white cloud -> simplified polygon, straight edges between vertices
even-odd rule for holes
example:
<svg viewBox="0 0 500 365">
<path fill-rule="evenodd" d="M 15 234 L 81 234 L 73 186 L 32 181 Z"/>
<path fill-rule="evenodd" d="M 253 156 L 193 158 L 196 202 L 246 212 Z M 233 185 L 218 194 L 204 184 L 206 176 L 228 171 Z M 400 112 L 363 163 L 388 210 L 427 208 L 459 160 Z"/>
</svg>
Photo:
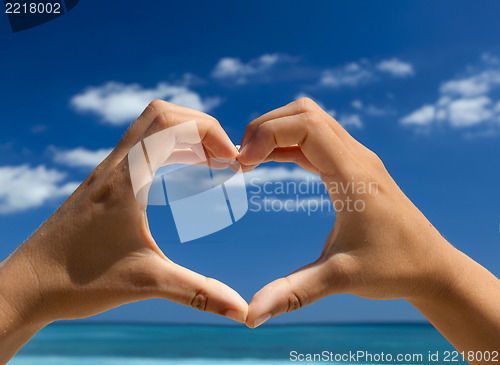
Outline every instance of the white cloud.
<svg viewBox="0 0 500 365">
<path fill-rule="evenodd" d="M 440 89 L 441 93 L 446 94 L 454 94 L 467 97 L 484 94 L 489 92 L 491 86 L 490 81 L 485 79 L 483 74 L 479 74 L 468 78 L 448 81 L 443 84 Z"/>
<path fill-rule="evenodd" d="M 265 54 L 257 58 L 252 59 L 245 64 L 240 58 L 227 57 L 220 59 L 211 73 L 212 78 L 220 79 L 231 80 L 241 84 L 245 83 L 250 79 L 267 73 L 274 69 L 278 64 L 290 64 L 295 62 L 295 58 L 284 54 L 275 53 L 273 54 Z"/>
<path fill-rule="evenodd" d="M 251 59 L 247 63 L 236 57 L 224 57 L 219 60 L 212 71 L 211 76 L 216 79 L 237 84 L 244 84 L 248 82 L 274 82 L 282 80 L 299 79 L 305 80 L 318 79 L 316 86 L 311 84 L 311 88 L 324 87 L 337 88 L 346 87 L 354 87 L 371 82 L 390 75 L 397 77 L 406 77 L 414 74 L 413 64 L 395 58 L 384 60 L 376 64 L 368 59 L 362 59 L 326 69 L 322 69 L 299 63 L 300 58 L 280 53 L 267 54 Z"/>
<path fill-rule="evenodd" d="M 472 99 L 461 99 L 454 101 L 449 104 L 449 120 L 451 125 L 457 127 L 465 127 L 475 125 L 492 117 L 493 113 L 490 109 L 491 101 L 488 97 L 483 96 Z"/>
<path fill-rule="evenodd" d="M 493 89 L 500 87 L 500 60 L 492 55 L 486 53 L 481 56 L 482 63 L 479 69 L 470 69 L 467 76 L 448 81 L 442 84 L 440 91 L 443 94 L 448 94 L 466 97 L 488 94 Z"/>
<path fill-rule="evenodd" d="M 311 183 L 321 183 L 319 175 L 310 172 L 298 166 L 292 168 L 288 168 L 284 166 L 276 166 L 274 167 L 261 165 L 251 171 L 244 173 L 244 178 L 248 186 L 262 185 L 271 182 L 282 182 L 287 181 Z M 177 169 L 175 172 L 175 181 L 188 184 L 195 182 L 199 186 L 212 186 L 212 181 L 202 169 Z M 240 179 L 226 181 L 226 171 L 219 170 L 216 175 L 216 182 L 220 179 L 224 180 L 226 184 L 236 187 L 242 187 Z M 162 174 L 168 173 L 172 169 L 168 167 L 163 167 L 158 171 Z M 234 172 L 227 172 L 232 176 Z"/>
<path fill-rule="evenodd" d="M 149 103 L 155 99 L 163 99 L 178 105 L 184 106 L 204 112 L 209 111 L 221 103 L 221 99 L 216 97 L 214 98 L 202 99 L 199 94 L 184 85 L 171 85 L 167 83 L 160 83 L 154 88 L 145 88 L 138 84 L 126 84 L 115 82 L 109 82 L 101 86 L 88 88 L 71 99 L 70 103 L 77 111 L 84 112 L 89 112 L 99 116 L 103 121 L 113 125 L 118 125 L 129 124 L 136 119 Z"/>
<path fill-rule="evenodd" d="M 395 111 L 387 108 L 380 108 L 373 105 L 368 105 L 364 110 L 365 113 L 372 116 L 382 116 L 391 115 L 395 114 Z"/>
<path fill-rule="evenodd" d="M 326 194 L 327 192 L 319 176 L 297 166 L 292 168 L 281 166 L 260 166 L 243 174 L 244 179 L 228 179 L 235 173 L 231 172 L 218 170 L 214 180 L 217 185 L 224 180 L 225 186 L 237 189 L 243 189 L 247 188 L 249 193 L 263 192 L 267 195 L 280 194 L 299 193 L 303 195 L 311 195 Z M 173 171 L 176 183 L 171 185 L 167 183 L 166 188 L 168 193 L 170 188 L 177 189 L 186 189 L 186 191 L 199 191 L 200 187 L 209 190 L 212 186 L 212 179 L 201 169 L 182 169 L 172 170 L 168 167 L 163 167 L 158 171 L 163 174 Z M 275 188 L 280 189 L 281 186 L 281 191 L 277 191 Z M 181 185 L 176 186 L 179 181 Z"/>
<path fill-rule="evenodd" d="M 339 88 L 343 86 L 348 86 L 353 87 L 371 81 L 374 76 L 370 66 L 367 61 L 362 61 L 358 62 L 352 62 L 348 64 L 324 71 L 320 79 L 320 85 L 336 88 Z"/>
<path fill-rule="evenodd" d="M 423 125 L 427 125 L 435 119 L 435 107 L 432 105 L 425 105 L 410 114 L 400 120 L 404 124 Z"/>
<path fill-rule="evenodd" d="M 318 175 L 310 172 L 299 167 L 296 167 L 292 169 L 280 166 L 278 167 L 267 167 L 259 167 L 249 172 L 245 173 L 246 181 L 251 182 L 253 181 L 257 184 L 263 184 L 267 182 L 286 181 L 306 181 L 311 182 L 320 180 Z"/>
<path fill-rule="evenodd" d="M 0 214 L 8 214 L 23 211 L 41 206 L 51 199 L 65 197 L 71 194 L 77 188 L 79 184 L 74 182 L 63 183 L 67 175 L 54 169 L 48 169 L 43 165 L 33 168 L 27 165 L 20 166 L 4 166 L 0 167 Z"/>
<path fill-rule="evenodd" d="M 396 58 L 392 59 L 384 60 L 380 62 L 375 66 L 369 60 L 363 59 L 356 62 L 352 62 L 326 70 L 322 74 L 320 80 L 320 85 L 328 87 L 337 88 L 345 86 L 354 87 L 374 81 L 378 79 L 385 74 L 389 74 L 396 77 L 406 77 L 414 75 L 413 64 L 402 61 Z"/>
<path fill-rule="evenodd" d="M 339 124 L 341 124 L 345 129 L 355 128 L 359 129 L 363 127 L 363 124 L 359 115 L 357 114 L 342 114 L 338 120 Z"/>
<path fill-rule="evenodd" d="M 494 109 L 495 112 L 500 113 L 500 101 L 498 101 Z"/>
<path fill-rule="evenodd" d="M 113 148 L 104 148 L 96 150 L 89 150 L 85 148 L 81 147 L 73 149 L 65 150 L 59 149 L 55 147 L 49 147 L 53 154 L 54 161 L 58 163 L 66 165 L 72 167 L 87 167 L 93 169 L 103 161 L 111 152 Z"/>
<path fill-rule="evenodd" d="M 298 167 L 291 168 L 283 166 L 259 166 L 254 170 L 244 173 L 244 179 L 233 179 L 227 180 L 225 171 L 217 171 L 216 185 L 224 180 L 225 186 L 233 189 L 246 189 L 250 205 L 254 208 L 263 204 L 269 204 L 269 208 L 279 208 L 280 202 L 286 204 L 286 211 L 290 212 L 319 211 L 334 211 L 326 209 L 329 205 L 333 207 L 327 191 L 319 176 Z M 210 189 L 213 185 L 211 179 L 201 170 L 178 169 L 173 171 L 176 183 L 181 181 L 181 190 L 185 188 L 187 193 L 191 190 L 189 184 L 196 182 L 195 186 L 192 191 L 199 191 L 200 186 Z M 166 183 L 167 194 L 170 188 L 178 189 L 179 187 Z M 161 173 L 166 173 L 171 169 L 163 167 Z M 228 175 L 233 176 L 232 171 Z M 322 205 L 324 209 L 319 209 Z"/>
<path fill-rule="evenodd" d="M 371 104 L 366 106 L 365 105 L 361 100 L 357 99 L 351 102 L 351 106 L 355 109 L 366 114 L 370 116 L 382 116 L 391 115 L 395 113 L 394 111 L 390 109 L 377 107 Z"/>
<path fill-rule="evenodd" d="M 318 105 L 321 108 L 331 116 L 336 119 L 339 123 L 341 125 L 346 129 L 356 128 L 359 129 L 363 127 L 363 123 L 359 114 L 353 114 L 345 113 L 340 115 L 340 117 L 337 117 L 337 112 L 333 109 L 326 108 L 324 104 L 317 100 L 315 100 L 305 93 L 301 92 L 295 96 L 295 99 L 298 99 L 302 97 L 308 97 L 314 100 Z"/>
<path fill-rule="evenodd" d="M 249 210 L 253 212 L 262 211 L 285 212 L 291 213 L 296 212 L 307 212 L 308 214 L 316 212 L 334 212 L 333 205 L 329 197 L 326 189 L 318 175 L 309 172 L 298 167 L 291 169 L 279 166 L 280 167 L 258 167 L 254 170 L 245 174 L 249 195 Z"/>
<path fill-rule="evenodd" d="M 500 59 L 497 57 L 487 52 L 486 52 L 481 55 L 481 61 L 488 64 L 500 64 Z"/>
<path fill-rule="evenodd" d="M 362 101 L 361 101 L 357 99 L 358 100 L 353 100 L 351 104 L 353 108 L 360 110 L 363 109 L 363 105 Z"/>
<path fill-rule="evenodd" d="M 500 127 L 500 101 L 495 102 L 491 99 L 496 95 L 494 91 L 500 88 L 500 62 L 495 57 L 486 54 L 481 57 L 482 63 L 477 67 L 469 67 L 465 76 L 443 82 L 439 90 L 439 99 L 433 104 L 428 104 L 423 106 L 401 119 L 402 124 L 411 124 L 422 127 L 438 123 L 444 123 L 454 128 L 463 129 L 478 126 L 486 129 L 489 133 L 467 133 L 468 136 L 491 136 L 492 132 Z"/>
<path fill-rule="evenodd" d="M 413 65 L 407 62 L 404 62 L 396 58 L 385 60 L 378 63 L 376 67 L 379 71 L 388 73 L 396 77 L 406 77 L 414 75 L 414 70 Z"/>
</svg>

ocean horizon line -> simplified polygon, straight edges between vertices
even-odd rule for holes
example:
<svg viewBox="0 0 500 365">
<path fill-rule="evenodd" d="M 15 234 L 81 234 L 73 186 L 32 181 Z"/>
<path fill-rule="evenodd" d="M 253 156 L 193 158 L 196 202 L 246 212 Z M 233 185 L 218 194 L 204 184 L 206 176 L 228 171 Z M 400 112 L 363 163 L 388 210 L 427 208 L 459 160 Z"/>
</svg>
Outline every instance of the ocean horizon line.
<svg viewBox="0 0 500 365">
<path fill-rule="evenodd" d="M 81 320 L 64 320 L 51 323 L 49 326 L 114 326 L 147 326 L 178 327 L 212 327 L 235 328 L 246 328 L 244 324 L 199 323 L 165 322 L 133 321 L 103 321 Z M 308 322 L 281 324 L 267 324 L 261 328 L 282 327 L 308 327 L 315 326 L 319 327 L 340 326 L 416 326 L 433 327 L 428 321 L 403 321 L 399 322 L 393 321 L 353 321 L 351 322 Z"/>
</svg>

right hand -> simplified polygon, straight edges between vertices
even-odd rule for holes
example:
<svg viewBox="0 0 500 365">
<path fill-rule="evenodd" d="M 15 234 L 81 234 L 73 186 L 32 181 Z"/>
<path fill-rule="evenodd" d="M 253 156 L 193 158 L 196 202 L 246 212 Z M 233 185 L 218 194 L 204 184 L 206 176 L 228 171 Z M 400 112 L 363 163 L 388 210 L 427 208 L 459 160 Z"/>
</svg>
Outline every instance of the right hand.
<svg viewBox="0 0 500 365">
<path fill-rule="evenodd" d="M 303 98 L 270 112 L 249 123 L 244 135 L 239 160 L 246 171 L 266 161 L 293 162 L 312 172 L 319 174 L 328 191 L 336 210 L 336 221 L 317 260 L 287 276 L 270 283 L 256 293 L 250 304 L 247 325 L 252 328 L 258 326 L 271 317 L 300 308 L 328 295 L 340 293 L 349 293 L 372 299 L 412 298 L 428 294 L 446 280 L 446 265 L 457 253 L 403 193 L 386 170 L 380 159 L 371 151 L 352 138 L 335 120 L 310 99 Z"/>
</svg>

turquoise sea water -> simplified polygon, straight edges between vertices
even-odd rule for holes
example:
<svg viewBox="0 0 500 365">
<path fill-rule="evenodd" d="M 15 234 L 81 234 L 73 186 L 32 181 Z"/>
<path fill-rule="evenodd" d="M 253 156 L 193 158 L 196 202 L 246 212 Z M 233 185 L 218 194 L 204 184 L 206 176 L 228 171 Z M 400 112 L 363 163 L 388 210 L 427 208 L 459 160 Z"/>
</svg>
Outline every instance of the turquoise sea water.
<svg viewBox="0 0 500 365">
<path fill-rule="evenodd" d="M 151 365 L 162 364 L 166 365 L 245 364 L 250 365 L 311 363 L 372 364 L 433 364 L 442 363 L 447 351 L 453 352 L 451 345 L 430 325 L 342 325 L 298 326 L 266 326 L 253 330 L 242 327 L 134 325 L 68 325 L 55 324 L 44 329 L 13 358 L 9 364 L 16 365 L 34 364 L 45 365 L 73 364 L 112 365 L 129 365 L 136 364 Z M 310 355 L 328 353 L 328 356 L 314 362 L 300 361 L 299 355 Z M 428 361 L 429 352 L 439 355 L 439 361 Z M 464 361 L 450 362 L 450 364 L 464 364 Z M 408 356 L 398 361 L 397 355 Z M 289 355 L 295 350 L 296 358 Z M 352 357 L 353 353 L 360 354 L 357 358 Z M 345 362 L 338 358 L 343 355 Z M 388 355 L 392 356 L 389 362 Z"/>
</svg>

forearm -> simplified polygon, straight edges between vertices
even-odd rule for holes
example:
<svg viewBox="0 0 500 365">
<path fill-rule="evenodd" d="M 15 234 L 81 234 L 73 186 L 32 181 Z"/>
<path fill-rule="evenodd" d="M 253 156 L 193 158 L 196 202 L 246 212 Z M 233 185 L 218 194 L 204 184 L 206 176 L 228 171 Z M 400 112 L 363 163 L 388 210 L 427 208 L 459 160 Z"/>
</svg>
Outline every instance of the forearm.
<svg viewBox="0 0 500 365">
<path fill-rule="evenodd" d="M 450 342 L 458 351 L 467 353 L 471 351 L 477 352 L 494 351 L 500 351 L 500 281 L 486 269 L 458 250 L 451 248 L 448 255 L 443 258 L 443 275 L 430 284 L 432 288 L 427 295 L 408 299 Z M 469 358 L 464 358 L 471 363 L 487 363 L 473 360 L 478 357 Z"/>
</svg>

